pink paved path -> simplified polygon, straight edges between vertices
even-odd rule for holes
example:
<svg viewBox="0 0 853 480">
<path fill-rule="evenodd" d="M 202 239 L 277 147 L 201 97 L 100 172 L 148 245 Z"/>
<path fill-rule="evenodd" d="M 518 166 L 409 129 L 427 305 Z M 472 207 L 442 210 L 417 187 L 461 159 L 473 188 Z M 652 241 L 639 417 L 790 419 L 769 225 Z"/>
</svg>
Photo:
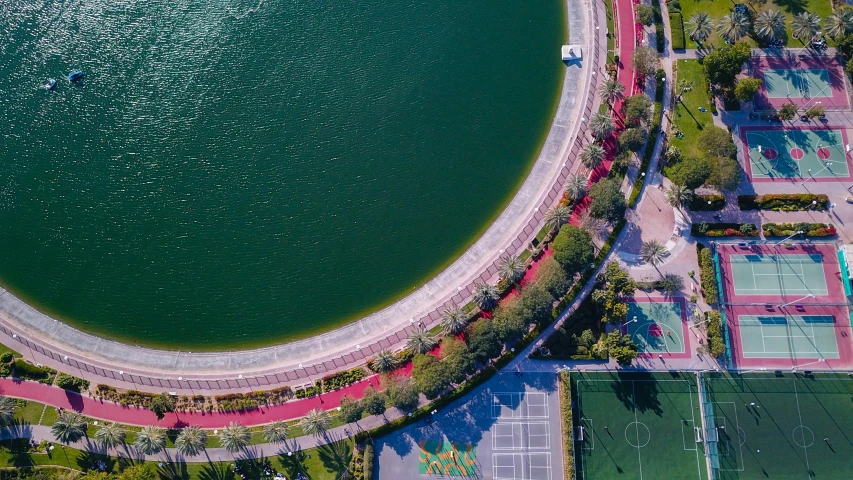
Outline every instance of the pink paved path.
<svg viewBox="0 0 853 480">
<path fill-rule="evenodd" d="M 358 398 L 362 397 L 366 388 L 371 385 L 378 388 L 378 376 L 373 376 L 337 391 L 323 394 L 309 399 L 296 400 L 281 404 L 240 413 L 225 413 L 221 412 L 205 413 L 196 412 L 190 413 L 175 412 L 167 414 L 163 420 L 157 420 L 156 415 L 148 409 L 122 406 L 115 403 L 99 400 L 55 387 L 32 382 L 7 379 L 0 379 L 0 394 L 34 401 L 79 412 L 89 417 L 140 426 L 153 425 L 170 428 L 191 425 L 195 425 L 205 428 L 222 428 L 230 422 L 238 422 L 247 426 L 265 424 L 277 420 L 287 420 L 302 417 L 310 410 L 316 408 L 330 410 L 338 407 L 343 396 L 348 395 Z"/>
</svg>

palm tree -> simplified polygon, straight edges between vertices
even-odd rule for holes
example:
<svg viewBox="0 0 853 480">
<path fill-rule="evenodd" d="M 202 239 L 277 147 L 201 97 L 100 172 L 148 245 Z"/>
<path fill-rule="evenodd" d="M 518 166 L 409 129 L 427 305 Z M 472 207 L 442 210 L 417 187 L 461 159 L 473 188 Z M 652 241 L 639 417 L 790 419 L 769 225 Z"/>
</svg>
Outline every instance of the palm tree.
<svg viewBox="0 0 853 480">
<path fill-rule="evenodd" d="M 500 260 L 498 269 L 500 278 L 513 283 L 517 282 L 522 279 L 526 271 L 526 267 L 517 255 L 509 255 L 504 257 Z M 549 213 L 554 209 L 549 209 Z"/>
<path fill-rule="evenodd" d="M 722 17 L 717 25 L 717 31 L 727 42 L 736 42 L 748 34 L 750 27 L 750 23 L 747 16 L 737 11 L 733 11 Z"/>
<path fill-rule="evenodd" d="M 594 137 L 600 140 L 605 138 L 613 132 L 615 128 L 612 117 L 610 114 L 602 112 L 597 112 L 592 118 L 590 122 L 589 127 Z"/>
<path fill-rule="evenodd" d="M 17 405 L 14 399 L 4 396 L 0 396 L 0 425 L 8 425 L 13 423 Z"/>
<path fill-rule="evenodd" d="M 72 443 L 84 436 L 86 432 L 87 423 L 84 417 L 77 413 L 68 411 L 63 411 L 58 417 L 51 429 L 52 433 L 58 442 L 67 444 Z"/>
<path fill-rule="evenodd" d="M 251 434 L 247 428 L 239 423 L 230 422 L 228 426 L 223 428 L 219 434 L 221 443 L 229 453 L 234 453 L 239 451 L 249 445 L 251 438 Z"/>
<path fill-rule="evenodd" d="M 327 431 L 331 424 L 331 419 L 328 412 L 319 408 L 316 408 L 309 411 L 306 416 L 300 420 L 300 425 L 306 434 L 321 435 Z"/>
<path fill-rule="evenodd" d="M 407 341 L 407 348 L 416 353 L 421 354 L 427 353 L 437 346 L 437 342 L 426 330 L 418 329 L 410 334 Z"/>
<path fill-rule="evenodd" d="M 558 205 L 547 210 L 544 216 L 545 222 L 545 226 L 552 232 L 556 231 L 571 218 L 572 210 L 571 208 L 565 205 Z"/>
<path fill-rule="evenodd" d="M 831 15 L 825 20 L 825 29 L 828 35 L 833 39 L 837 39 L 853 31 L 853 9 L 846 7 L 840 7 Z"/>
<path fill-rule="evenodd" d="M 661 264 L 669 252 L 664 245 L 657 240 L 650 240 L 642 243 L 640 251 L 641 258 L 646 262 L 656 267 L 657 265 Z"/>
<path fill-rule="evenodd" d="M 590 143 L 581 151 L 580 158 L 583 165 L 589 170 L 593 170 L 599 166 L 603 161 L 605 157 L 605 152 L 604 148 L 596 143 Z"/>
<path fill-rule="evenodd" d="M 609 105 L 611 109 L 616 101 L 624 96 L 625 86 L 621 83 L 608 76 L 605 81 L 600 87 L 598 92 L 602 100 Z"/>
<path fill-rule="evenodd" d="M 372 369 L 378 373 L 387 373 L 395 369 L 399 365 L 399 361 L 395 355 L 388 349 L 382 349 L 376 353 L 370 365 Z"/>
<path fill-rule="evenodd" d="M 667 190 L 666 193 L 668 203 L 673 207 L 680 208 L 691 200 L 693 194 L 685 185 L 672 184 Z"/>
<path fill-rule="evenodd" d="M 482 311 L 486 311 L 490 310 L 496 306 L 499 299 L 498 293 L 495 287 L 485 282 L 480 281 L 474 285 L 473 298 L 474 301 Z"/>
<path fill-rule="evenodd" d="M 802 12 L 802 13 L 795 15 L 792 21 L 792 35 L 803 42 L 809 42 L 820 30 L 820 17 L 816 14 L 808 12 Z"/>
<path fill-rule="evenodd" d="M 187 426 L 181 430 L 174 442 L 176 449 L 185 456 L 197 456 L 205 449 L 207 441 L 207 433 L 198 426 Z"/>
<path fill-rule="evenodd" d="M 166 430 L 155 426 L 144 426 L 137 434 L 133 445 L 146 455 L 152 455 L 165 448 L 166 442 Z"/>
<path fill-rule="evenodd" d="M 573 174 L 567 179 L 566 190 L 568 196 L 574 200 L 579 200 L 584 197 L 589 180 L 586 176 L 579 174 Z"/>
<path fill-rule="evenodd" d="M 468 322 L 468 316 L 462 309 L 455 305 L 453 305 L 444 309 L 441 315 L 440 323 L 446 334 L 453 335 L 457 334 L 464 329 Z"/>
<path fill-rule="evenodd" d="M 712 34 L 713 26 L 711 19 L 707 13 L 703 12 L 698 12 L 693 14 L 686 23 L 688 36 L 695 41 L 699 43 L 703 42 Z"/>
<path fill-rule="evenodd" d="M 287 433 L 288 429 L 287 423 L 281 419 L 268 424 L 263 427 L 263 437 L 266 443 L 283 443 L 288 437 Z"/>
<path fill-rule="evenodd" d="M 95 432 L 95 438 L 107 450 L 117 447 L 125 443 L 126 431 L 124 427 L 120 424 L 114 422 L 109 424 L 105 424 Z"/>
<path fill-rule="evenodd" d="M 754 24 L 754 28 L 756 35 L 768 41 L 779 40 L 784 40 L 787 36 L 786 20 L 783 14 L 776 10 L 771 9 L 761 12 L 757 17 Z"/>
</svg>

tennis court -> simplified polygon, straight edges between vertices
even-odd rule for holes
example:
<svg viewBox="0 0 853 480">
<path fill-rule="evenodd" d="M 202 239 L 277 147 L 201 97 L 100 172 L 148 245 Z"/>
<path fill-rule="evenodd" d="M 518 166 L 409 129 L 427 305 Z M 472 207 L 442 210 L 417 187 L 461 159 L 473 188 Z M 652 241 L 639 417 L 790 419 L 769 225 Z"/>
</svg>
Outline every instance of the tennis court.
<svg viewBox="0 0 853 480">
<path fill-rule="evenodd" d="M 834 317 L 830 315 L 788 315 L 781 311 L 777 314 L 767 315 L 738 315 L 740 341 L 743 358 L 812 358 L 829 359 L 839 358 L 839 351 L 836 335 L 836 327 Z"/>
<path fill-rule="evenodd" d="M 828 292 L 824 271 L 822 256 L 818 254 L 734 254 L 729 257 L 730 267 L 734 285 L 734 291 L 736 295 L 769 295 L 782 297 L 811 295 L 820 296 L 826 296 Z"/>
<path fill-rule="evenodd" d="M 747 170 L 752 180 L 765 180 L 799 178 L 815 181 L 829 181 L 846 180 L 850 178 L 850 170 L 847 157 L 847 139 L 846 130 L 841 128 L 811 129 L 786 129 L 770 127 L 742 127 L 742 132 L 745 149 Z"/>
<path fill-rule="evenodd" d="M 707 479 L 707 467 L 701 435 L 702 427 L 696 378 L 693 373 L 640 373 L 576 372 L 571 374 L 574 400 L 575 452 L 577 478 L 583 480 L 635 479 Z"/>
<path fill-rule="evenodd" d="M 686 353 L 685 338 L 687 331 L 686 325 L 683 321 L 683 307 L 682 302 L 662 299 L 654 301 L 627 301 L 628 310 L 627 321 L 624 327 L 624 333 L 630 335 L 638 347 L 638 351 L 642 354 L 682 354 Z"/>
<path fill-rule="evenodd" d="M 778 55 L 769 56 L 755 55 L 750 61 L 749 75 L 764 81 L 754 100 L 757 111 L 776 109 L 777 110 L 786 104 L 793 104 L 804 111 L 813 106 L 820 106 L 830 109 L 849 109 L 843 65 L 836 57 L 809 54 L 801 56 L 787 50 Z"/>
<path fill-rule="evenodd" d="M 833 479 L 850 478 L 853 449 L 853 405 L 853 380 L 846 375 L 826 374 L 803 375 L 787 373 L 768 374 L 748 373 L 738 375 L 711 373 L 703 375 L 705 433 L 712 466 L 718 480 L 787 479 Z"/>
<path fill-rule="evenodd" d="M 769 69 L 764 71 L 765 87 L 769 98 L 799 98 L 828 97 L 832 96 L 829 73 L 827 69 Z"/>
</svg>

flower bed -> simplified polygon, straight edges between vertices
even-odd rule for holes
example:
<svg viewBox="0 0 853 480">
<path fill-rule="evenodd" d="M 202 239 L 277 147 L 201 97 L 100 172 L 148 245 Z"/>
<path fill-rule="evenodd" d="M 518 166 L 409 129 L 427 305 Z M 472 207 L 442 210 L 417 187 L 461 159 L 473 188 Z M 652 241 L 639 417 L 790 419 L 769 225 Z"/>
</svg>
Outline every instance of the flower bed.
<svg viewBox="0 0 853 480">
<path fill-rule="evenodd" d="M 792 211 L 815 210 L 825 210 L 829 204 L 829 200 L 826 194 L 766 194 L 764 195 L 738 195 L 738 205 L 741 210 L 771 210 Z"/>
<path fill-rule="evenodd" d="M 325 392 L 336 390 L 361 380 L 366 377 L 366 372 L 361 367 L 339 372 L 323 377 L 323 388 Z"/>
<path fill-rule="evenodd" d="M 716 237 L 729 236 L 752 237 L 758 236 L 758 230 L 755 224 L 749 223 L 714 223 L 700 222 L 691 225 L 691 235 L 699 237 Z"/>
<path fill-rule="evenodd" d="M 762 230 L 765 237 L 781 237 L 794 236 L 799 231 L 805 232 L 800 237 L 826 237 L 833 236 L 837 234 L 835 227 L 831 224 L 815 223 L 799 223 L 795 224 L 789 223 L 766 223 L 762 225 Z"/>
<path fill-rule="evenodd" d="M 708 195 L 693 195 L 688 205 L 688 208 L 693 211 L 718 211 L 724 208 L 725 204 L 726 204 L 724 195 L 718 194 L 710 194 Z"/>
</svg>

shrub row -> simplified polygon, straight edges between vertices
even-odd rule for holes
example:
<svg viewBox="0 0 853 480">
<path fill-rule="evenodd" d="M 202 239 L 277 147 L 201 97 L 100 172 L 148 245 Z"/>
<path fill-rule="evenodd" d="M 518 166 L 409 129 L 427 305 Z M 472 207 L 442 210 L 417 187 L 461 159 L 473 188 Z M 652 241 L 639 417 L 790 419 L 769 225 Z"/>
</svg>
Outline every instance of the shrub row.
<svg viewBox="0 0 853 480">
<path fill-rule="evenodd" d="M 794 235 L 799 231 L 805 232 L 800 237 L 824 237 L 833 236 L 837 233 L 835 228 L 832 224 L 816 223 L 799 223 L 795 224 L 789 223 L 783 223 L 779 224 L 770 222 L 762 225 L 763 233 L 765 237 L 785 237 Z"/>
<path fill-rule="evenodd" d="M 89 389 L 89 381 L 59 372 L 56 379 L 56 385 L 61 388 L 67 390 L 78 392 L 78 393 Z"/>
<path fill-rule="evenodd" d="M 216 396 L 215 399 L 217 409 L 221 411 L 234 412 L 239 412 L 254 409 L 266 405 L 271 405 L 283 403 L 293 398 L 294 394 L 292 390 L 289 386 L 285 386 L 267 391 L 256 391 L 245 393 L 234 393 Z"/>
<path fill-rule="evenodd" d="M 373 480 L 373 474 L 374 450 L 372 440 L 369 439 L 365 441 L 364 455 L 363 476 L 364 480 Z"/>
<path fill-rule="evenodd" d="M 693 211 L 718 211 L 724 208 L 725 204 L 725 197 L 721 194 L 711 194 L 707 195 L 693 195 L 688 205 L 688 208 Z"/>
<path fill-rule="evenodd" d="M 312 397 L 318 395 L 322 392 L 322 384 L 320 380 L 317 380 L 314 385 L 304 388 L 296 389 L 294 393 L 297 399 L 300 399 Z"/>
<path fill-rule="evenodd" d="M 726 350 L 724 339 L 723 340 L 721 314 L 717 311 L 706 312 L 706 321 L 707 319 L 706 331 L 708 343 L 707 350 L 712 356 L 717 357 L 724 354 Z"/>
<path fill-rule="evenodd" d="M 719 299 L 719 293 L 716 281 L 715 270 L 712 256 L 710 250 L 700 243 L 697 243 L 697 253 L 700 270 L 700 284 L 705 301 L 709 304 L 716 304 Z"/>
<path fill-rule="evenodd" d="M 150 393 L 133 390 L 119 392 L 113 387 L 108 385 L 100 384 L 96 387 L 95 393 L 100 397 L 114 402 L 124 406 L 133 405 L 148 408 L 153 400 L 157 395 Z"/>
<path fill-rule="evenodd" d="M 655 144 L 660 130 L 662 106 L 663 97 L 665 89 L 665 73 L 662 69 L 658 69 L 656 76 L 656 85 L 654 109 L 651 126 L 647 140 L 638 176 L 633 183 L 631 192 L 629 196 L 628 203 L 628 208 L 634 208 L 641 192 L 645 177 L 642 173 L 647 173 L 654 151 Z"/>
<path fill-rule="evenodd" d="M 751 237 L 758 236 L 758 230 L 755 224 L 749 223 L 714 223 L 701 222 L 695 223 L 691 226 L 691 235 L 699 237 L 710 237 L 733 236 Z"/>
<path fill-rule="evenodd" d="M 16 359 L 11 365 L 11 375 L 17 378 L 27 380 L 33 380 L 48 385 L 52 384 L 57 371 L 51 368 L 42 366 L 41 367 L 27 362 L 22 359 Z"/>
<path fill-rule="evenodd" d="M 323 377 L 322 385 L 325 392 L 336 390 L 366 378 L 366 373 L 364 369 L 360 367 L 353 369 L 339 372 Z"/>
<path fill-rule="evenodd" d="M 659 0 L 653 0 L 652 5 L 654 12 L 654 19 L 656 35 L 656 48 L 659 53 L 663 53 L 665 49 L 665 39 L 666 41 L 661 11 Z"/>
<path fill-rule="evenodd" d="M 763 195 L 738 195 L 738 205 L 741 210 L 775 210 L 790 211 L 815 210 L 825 210 L 829 204 L 828 196 L 824 194 L 767 194 Z"/>
<path fill-rule="evenodd" d="M 684 31 L 683 18 L 681 12 L 674 12 L 669 15 L 670 20 L 672 49 L 677 50 L 681 50 L 686 48 L 686 40 Z"/>
<path fill-rule="evenodd" d="M 562 422 L 562 437 L 564 441 L 564 465 L 565 473 L 564 478 L 569 479 L 574 479 L 574 468 L 573 423 L 571 382 L 569 374 L 562 370 L 559 374 L 560 403 Z"/>
</svg>

